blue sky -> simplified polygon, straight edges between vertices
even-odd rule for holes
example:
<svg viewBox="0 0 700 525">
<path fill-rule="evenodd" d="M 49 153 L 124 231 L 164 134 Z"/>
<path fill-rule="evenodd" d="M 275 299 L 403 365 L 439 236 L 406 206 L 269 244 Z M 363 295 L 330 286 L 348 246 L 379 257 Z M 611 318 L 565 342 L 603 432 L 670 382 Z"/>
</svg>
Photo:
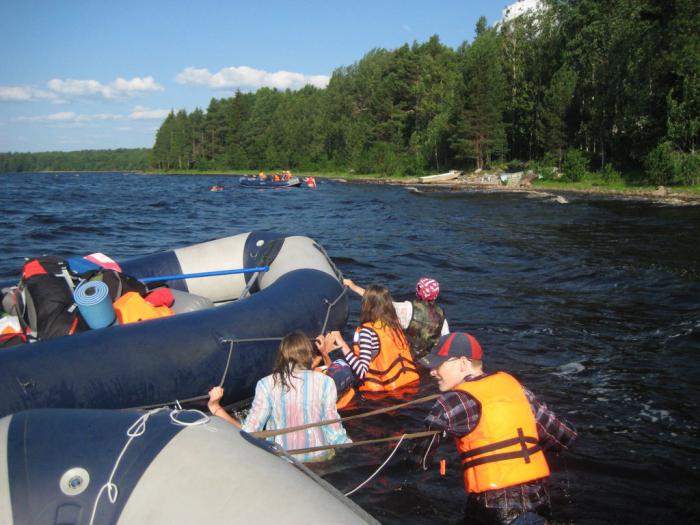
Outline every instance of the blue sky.
<svg viewBox="0 0 700 525">
<path fill-rule="evenodd" d="M 261 86 L 296 89 L 308 82 L 323 87 L 335 68 L 357 62 L 372 48 L 392 49 L 414 41 L 423 42 L 436 33 L 444 44 L 453 47 L 473 38 L 476 21 L 483 14 L 491 25 L 501 18 L 503 9 L 515 0 L 352 0 L 344 2 L 313 0 L 266 1 L 166 0 L 0 0 L 0 151 L 40 151 L 152 147 L 155 132 L 170 109 L 206 109 L 212 97 L 229 97 L 235 90 L 252 91 Z"/>
</svg>

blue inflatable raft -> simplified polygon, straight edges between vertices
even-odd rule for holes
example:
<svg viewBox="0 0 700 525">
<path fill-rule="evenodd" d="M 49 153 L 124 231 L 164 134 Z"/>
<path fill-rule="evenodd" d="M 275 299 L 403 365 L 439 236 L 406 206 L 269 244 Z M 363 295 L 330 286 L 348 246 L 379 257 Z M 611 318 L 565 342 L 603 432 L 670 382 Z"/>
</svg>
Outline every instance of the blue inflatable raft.
<svg viewBox="0 0 700 525">
<path fill-rule="evenodd" d="M 297 177 L 292 177 L 286 181 L 285 180 L 275 181 L 269 177 L 265 180 L 261 180 L 257 177 L 252 176 L 248 177 L 240 177 L 239 183 L 242 187 L 255 188 L 275 188 L 296 187 L 301 185 L 301 180 Z"/>
<path fill-rule="evenodd" d="M 281 338 L 292 330 L 301 330 L 312 338 L 324 331 L 342 329 L 348 317 L 348 300 L 341 282 L 342 277 L 322 248 L 310 238 L 265 232 L 252 232 L 162 253 L 120 261 L 124 273 L 138 277 L 169 276 L 234 268 L 270 267 L 265 273 L 228 275 L 166 282 L 176 293 L 175 310 L 179 301 L 186 305 L 195 304 L 201 299 L 208 303 L 226 303 L 216 307 L 202 308 L 168 317 L 120 326 L 115 326 L 4 349 L 0 353 L 0 417 L 31 408 L 138 408 L 202 401 L 212 386 L 221 384 L 225 389 L 224 405 L 252 397 L 256 381 L 270 373 Z"/>
</svg>

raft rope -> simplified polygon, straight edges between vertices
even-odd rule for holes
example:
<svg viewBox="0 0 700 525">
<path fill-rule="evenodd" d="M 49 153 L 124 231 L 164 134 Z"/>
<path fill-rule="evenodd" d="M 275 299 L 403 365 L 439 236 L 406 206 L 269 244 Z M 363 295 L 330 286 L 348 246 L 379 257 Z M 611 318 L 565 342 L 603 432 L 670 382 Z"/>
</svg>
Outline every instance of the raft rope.
<svg viewBox="0 0 700 525">
<path fill-rule="evenodd" d="M 306 429 L 318 426 L 324 426 L 332 424 L 376 415 L 392 411 L 411 405 L 430 401 L 438 398 L 442 394 L 434 394 L 399 404 L 390 406 L 359 414 L 353 415 L 331 420 L 327 420 L 298 426 L 264 431 L 252 432 L 251 435 L 258 438 L 265 438 L 288 433 Z"/>
<path fill-rule="evenodd" d="M 351 495 L 361 488 L 375 477 L 384 467 L 391 459 L 399 448 L 402 442 L 407 434 L 403 434 L 394 449 L 382 464 L 378 468 L 374 473 L 359 485 L 352 490 L 345 493 L 344 494 L 346 497 Z"/>
<path fill-rule="evenodd" d="M 167 409 L 164 407 L 160 407 L 149 411 L 143 414 L 127 429 L 126 433 L 128 439 L 118 456 L 114 464 L 108 479 L 106 483 L 101 487 L 95 499 L 90 519 L 89 524 L 93 525 L 95 518 L 98 505 L 103 492 L 106 490 L 109 502 L 113 504 L 117 501 L 119 491 L 117 486 L 113 481 L 114 477 L 122 459 L 130 445 L 134 439 L 143 435 L 146 430 L 146 424 L 151 415 Z M 186 410 L 179 409 L 170 412 L 170 419 L 173 424 L 186 427 L 206 424 L 210 420 L 209 416 L 198 410 L 190 410 L 201 415 L 203 417 L 193 422 L 185 422 L 178 419 L 178 415 Z"/>
<path fill-rule="evenodd" d="M 286 451 L 287 454 L 294 455 L 333 449 L 341 449 L 380 443 L 389 442 L 406 439 L 416 439 L 434 436 L 443 432 L 442 430 L 429 430 L 412 433 L 405 433 L 399 436 L 391 436 L 360 441 L 311 447 L 300 449 L 295 449 Z"/>
<path fill-rule="evenodd" d="M 342 291 L 336 298 L 336 299 L 331 302 L 324 298 L 323 301 L 328 305 L 325 316 L 323 324 L 321 330 L 321 334 L 325 334 L 327 325 L 332 308 L 336 305 L 341 298 L 347 293 L 347 288 L 343 287 Z"/>
</svg>

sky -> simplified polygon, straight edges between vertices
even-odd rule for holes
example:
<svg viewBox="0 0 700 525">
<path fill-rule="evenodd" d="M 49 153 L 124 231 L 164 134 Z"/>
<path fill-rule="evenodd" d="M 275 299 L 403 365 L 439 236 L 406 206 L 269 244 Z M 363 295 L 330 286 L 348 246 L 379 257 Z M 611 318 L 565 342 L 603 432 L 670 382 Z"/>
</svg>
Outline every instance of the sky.
<svg viewBox="0 0 700 525">
<path fill-rule="evenodd" d="M 446 46 L 454 48 L 473 39 L 477 18 L 485 16 L 490 26 L 499 21 L 513 0 L 291 0 L 242 1 L 234 0 L 0 0 L 0 152 L 25 152 L 152 147 L 157 129 L 169 111 L 206 109 L 211 99 L 231 96 L 237 89 L 248 92 L 263 86 L 297 90 L 308 83 L 323 88 L 336 68 L 353 64 L 374 48 L 394 49 L 406 43 L 425 42 L 435 33 Z"/>
</svg>

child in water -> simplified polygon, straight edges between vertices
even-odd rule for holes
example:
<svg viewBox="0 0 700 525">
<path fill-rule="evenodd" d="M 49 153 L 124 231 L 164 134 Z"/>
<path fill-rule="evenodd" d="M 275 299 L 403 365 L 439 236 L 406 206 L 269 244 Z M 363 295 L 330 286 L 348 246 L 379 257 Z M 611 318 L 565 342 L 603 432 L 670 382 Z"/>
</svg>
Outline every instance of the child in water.
<svg viewBox="0 0 700 525">
<path fill-rule="evenodd" d="M 282 339 L 272 374 L 258 380 L 251 409 L 242 425 L 221 407 L 220 402 L 224 392 L 222 386 L 210 389 L 208 407 L 212 415 L 220 417 L 249 432 L 287 428 L 325 420 L 340 419 L 336 408 L 337 394 L 335 383 L 330 377 L 312 370 L 313 347 L 311 342 L 303 332 L 293 331 Z M 273 440 L 286 450 L 306 448 L 352 442 L 340 422 L 275 436 Z M 335 451 L 331 449 L 294 456 L 302 462 L 327 460 L 333 457 Z"/>
</svg>

